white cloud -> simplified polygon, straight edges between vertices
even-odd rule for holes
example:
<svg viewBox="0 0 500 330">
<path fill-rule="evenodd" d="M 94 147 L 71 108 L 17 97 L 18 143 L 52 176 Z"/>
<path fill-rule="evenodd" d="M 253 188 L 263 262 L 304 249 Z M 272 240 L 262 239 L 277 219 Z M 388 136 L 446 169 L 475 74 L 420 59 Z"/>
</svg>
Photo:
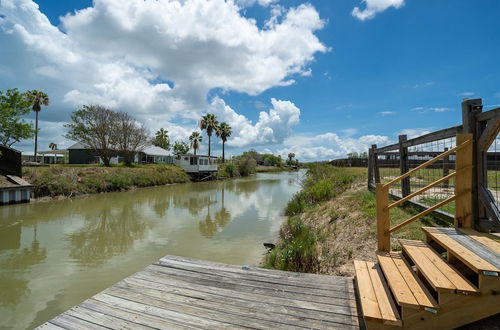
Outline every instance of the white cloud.
<svg viewBox="0 0 500 330">
<path fill-rule="evenodd" d="M 432 111 L 437 112 L 446 112 L 453 111 L 453 109 L 445 107 L 434 107 L 429 109 Z"/>
<path fill-rule="evenodd" d="M 387 116 L 396 114 L 396 112 L 392 111 L 382 111 L 377 113 L 382 116 Z"/>
<path fill-rule="evenodd" d="M 256 4 L 266 7 L 270 5 L 278 2 L 280 0 L 236 0 L 235 3 L 240 6 L 243 7 L 250 7 Z"/>
<path fill-rule="evenodd" d="M 287 137 L 291 135 L 292 128 L 299 123 L 300 114 L 300 110 L 294 103 L 287 101 L 277 100 L 273 98 L 271 100 L 272 108 L 267 112 L 263 111 L 259 113 L 259 120 L 254 126 L 247 117 L 239 114 L 227 104 L 220 97 L 215 97 L 212 101 L 209 107 L 209 112 L 216 114 L 219 121 L 226 121 L 232 128 L 234 132 L 226 144 L 230 147 L 241 147 L 278 144 L 282 143 Z"/>
<path fill-rule="evenodd" d="M 80 105 L 98 103 L 130 113 L 145 123 L 154 118 L 158 126 L 164 127 L 188 118 L 188 129 L 172 128 L 179 137 L 197 127 L 193 122 L 207 106 L 207 95 L 213 88 L 256 95 L 273 87 L 293 84 L 296 76 L 310 76 L 309 64 L 314 60 L 315 53 L 328 51 L 314 33 L 325 25 L 313 5 L 305 4 L 292 8 L 284 8 L 269 0 L 257 0 L 258 5 L 267 6 L 276 19 L 261 30 L 254 19 L 246 18 L 241 8 L 232 1 L 212 0 L 94 0 L 93 6 L 62 17 L 61 29 L 51 24 L 35 2 L 28 0 L 1 0 L 0 8 L 0 90 L 16 86 L 22 90 L 37 89 L 45 91 L 51 97 L 51 104 L 44 112 L 45 120 L 55 122 L 68 120 L 70 112 Z M 290 130 L 298 121 L 299 110 L 291 102 L 274 100 L 273 107 L 269 112 L 263 112 L 255 128 L 260 136 L 250 139 L 259 143 L 278 143 L 290 134 Z M 250 123 L 247 118 L 234 113 L 238 121 Z M 238 145 L 251 145 L 242 138 L 233 142 Z M 49 134 L 42 126 L 41 135 Z M 247 129 L 252 125 L 240 125 Z"/>
<path fill-rule="evenodd" d="M 278 153 L 284 157 L 291 152 L 295 153 L 298 159 L 303 161 L 318 160 L 327 160 L 344 157 L 349 153 L 354 152 L 360 153 L 368 151 L 372 144 L 377 144 L 378 147 L 392 143 L 392 141 L 388 136 L 374 135 L 367 135 L 356 138 L 350 137 L 341 137 L 335 133 L 326 133 L 321 135 L 313 136 L 295 135 L 285 140 L 284 144 L 284 148 L 278 150 Z"/>
<path fill-rule="evenodd" d="M 396 135 L 407 135 L 407 136 L 409 139 L 417 137 L 423 135 L 428 134 L 432 132 L 432 129 L 430 128 L 412 128 L 410 129 L 404 129 L 396 133 Z"/>
<path fill-rule="evenodd" d="M 352 15 L 362 21 L 374 18 L 378 13 L 382 12 L 391 7 L 398 8 L 404 5 L 404 0 L 362 0 L 362 3 L 365 3 L 365 9 L 360 9 L 359 7 L 355 7 L 352 11 Z"/>
<path fill-rule="evenodd" d="M 475 95 L 475 93 L 473 92 L 463 92 L 459 95 L 466 97 L 469 97 Z"/>
<path fill-rule="evenodd" d="M 345 136 L 349 137 L 355 135 L 358 131 L 357 129 L 353 128 L 349 128 L 345 129 L 341 130 L 341 131 Z"/>
<path fill-rule="evenodd" d="M 415 107 L 411 109 L 411 111 L 415 111 L 421 114 L 428 112 L 437 112 L 435 113 L 449 112 L 454 111 L 454 109 L 446 107 L 426 107 L 418 106 L 420 107 Z"/>
</svg>

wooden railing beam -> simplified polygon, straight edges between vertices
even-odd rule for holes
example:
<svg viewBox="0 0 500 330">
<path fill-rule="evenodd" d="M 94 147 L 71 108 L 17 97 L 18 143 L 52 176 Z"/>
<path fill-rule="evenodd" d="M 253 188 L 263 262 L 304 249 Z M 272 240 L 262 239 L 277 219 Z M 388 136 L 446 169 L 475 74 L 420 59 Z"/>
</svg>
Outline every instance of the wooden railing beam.
<svg viewBox="0 0 500 330">
<path fill-rule="evenodd" d="M 389 209 L 400 205 L 414 197 L 444 182 L 449 180 L 457 175 L 457 172 L 454 172 L 450 174 L 428 185 L 413 193 L 389 205 L 388 206 Z"/>
<path fill-rule="evenodd" d="M 445 200 L 440 202 L 424 211 L 399 224 L 389 229 L 389 233 L 391 233 L 406 225 L 407 225 L 416 220 L 434 211 L 434 210 L 438 209 L 447 204 L 457 199 L 459 197 L 455 195 L 454 195 Z"/>
<path fill-rule="evenodd" d="M 376 186 L 377 226 L 377 242 L 378 250 L 381 251 L 389 252 L 391 248 L 390 245 L 390 234 L 389 230 L 390 226 L 389 210 L 386 206 L 388 205 L 389 201 L 389 188 L 383 184 L 378 183 Z"/>
<path fill-rule="evenodd" d="M 473 167 L 473 143 L 469 143 L 472 141 L 472 134 L 457 134 L 457 144 L 465 145 L 466 146 L 457 150 L 456 159 L 456 171 L 459 172 L 455 180 L 455 195 L 460 197 L 456 201 L 455 216 L 455 228 L 461 227 L 466 228 L 472 228 L 473 205 L 472 194 L 473 183 L 472 170 L 466 171 L 461 170 Z"/>
</svg>

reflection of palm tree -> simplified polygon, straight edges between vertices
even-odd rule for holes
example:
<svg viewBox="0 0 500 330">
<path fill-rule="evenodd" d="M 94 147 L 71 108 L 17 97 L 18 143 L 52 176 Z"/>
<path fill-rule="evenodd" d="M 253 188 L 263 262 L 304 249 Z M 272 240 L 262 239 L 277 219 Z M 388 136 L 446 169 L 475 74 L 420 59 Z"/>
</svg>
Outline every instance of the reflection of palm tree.
<svg viewBox="0 0 500 330">
<path fill-rule="evenodd" d="M 218 228 L 222 228 L 226 226 L 229 222 L 231 218 L 231 214 L 229 212 L 226 208 L 222 207 L 216 214 L 215 217 L 217 224 L 220 227 Z"/>
<path fill-rule="evenodd" d="M 209 213 L 207 215 L 204 220 L 199 223 L 199 230 L 202 235 L 206 237 L 210 238 L 214 236 L 218 229 L 217 222 L 213 221 Z"/>
<path fill-rule="evenodd" d="M 40 245 L 36 238 L 36 224 L 34 230 L 34 238 L 31 245 L 31 248 L 25 248 L 9 255 L 4 259 L 0 260 L 0 269 L 5 269 L 9 270 L 14 269 L 18 271 L 22 270 L 43 262 L 47 256 L 47 252 L 45 248 L 40 248 Z M 0 276 L 0 292 L 2 293 L 0 296 L 0 307 L 10 306 L 19 304 L 29 292 L 28 282 L 30 281 L 20 278 L 19 274 L 16 274 L 15 278 L 4 276 Z"/>
</svg>

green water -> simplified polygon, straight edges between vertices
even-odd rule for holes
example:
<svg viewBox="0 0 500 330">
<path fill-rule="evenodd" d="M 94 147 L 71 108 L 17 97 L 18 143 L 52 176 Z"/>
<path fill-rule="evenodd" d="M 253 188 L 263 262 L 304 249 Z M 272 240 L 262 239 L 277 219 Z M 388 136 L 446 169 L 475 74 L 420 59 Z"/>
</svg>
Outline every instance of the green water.
<svg viewBox="0 0 500 330">
<path fill-rule="evenodd" d="M 272 174 L 258 174 L 251 178 L 226 181 L 186 184 L 140 189 L 133 191 L 95 195 L 83 198 L 0 207 L 0 329 L 23 329 L 37 326 L 162 257 L 169 254 L 240 265 L 247 264 L 258 265 L 265 251 L 262 243 L 272 241 L 276 238 L 283 219 L 282 214 L 285 204 L 299 188 L 300 172 Z"/>
</svg>

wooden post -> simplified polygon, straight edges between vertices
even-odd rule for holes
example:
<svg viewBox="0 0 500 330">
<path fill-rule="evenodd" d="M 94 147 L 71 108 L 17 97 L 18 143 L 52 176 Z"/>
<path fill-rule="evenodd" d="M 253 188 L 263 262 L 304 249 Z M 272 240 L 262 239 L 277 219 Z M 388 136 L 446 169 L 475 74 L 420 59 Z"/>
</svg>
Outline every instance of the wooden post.
<svg viewBox="0 0 500 330">
<path fill-rule="evenodd" d="M 443 177 L 447 176 L 449 173 L 449 164 L 450 158 L 451 157 L 447 156 L 443 158 Z M 445 181 L 444 183 L 443 181 L 443 188 L 449 188 L 449 181 Z M 448 151 L 450 149 L 448 148 L 444 148 L 444 152 Z"/>
<path fill-rule="evenodd" d="M 472 163 L 475 169 L 480 170 L 478 167 L 478 154 L 476 146 L 476 143 L 479 138 L 479 131 L 478 133 L 479 124 L 476 115 L 482 112 L 482 99 L 464 99 L 461 104 L 462 110 L 463 129 L 462 134 L 472 134 L 474 142 L 473 151 L 473 158 Z M 480 205 L 479 202 L 478 179 L 478 174 L 476 170 L 473 171 L 472 178 L 472 226 L 479 222 L 479 209 Z"/>
<path fill-rule="evenodd" d="M 376 200 L 377 222 L 377 243 L 378 251 L 390 252 L 390 232 L 389 234 L 390 224 L 389 211 L 388 207 L 389 203 L 389 187 L 385 187 L 384 184 L 377 183 L 376 188 Z"/>
<path fill-rule="evenodd" d="M 455 202 L 455 219 L 454 226 L 457 228 L 471 228 L 473 224 L 472 222 L 473 210 L 472 190 L 473 182 L 472 178 L 473 176 L 473 146 L 474 142 L 472 134 L 458 134 L 456 140 L 457 146 L 469 140 L 471 141 L 468 145 L 458 150 L 456 154 L 456 168 L 457 174 L 455 182 L 455 193 L 458 197 Z M 465 168 L 469 168 L 466 171 Z"/>
<path fill-rule="evenodd" d="M 373 184 L 373 172 L 374 174 L 373 167 L 373 152 L 372 148 L 369 148 L 368 155 L 368 189 L 371 189 L 371 185 Z"/>
<path fill-rule="evenodd" d="M 374 144 L 372 146 L 373 153 L 372 151 L 373 157 L 373 163 L 374 175 L 375 183 L 380 183 L 380 174 L 378 164 L 378 156 L 376 152 L 377 146 L 378 145 Z"/>
<path fill-rule="evenodd" d="M 400 169 L 400 174 L 402 175 L 409 171 L 409 169 L 408 148 L 403 146 L 403 143 L 407 141 L 407 135 L 399 135 L 399 147 Z M 407 196 L 411 193 L 410 188 L 410 178 L 406 178 L 402 180 L 401 185 L 402 193 L 402 197 L 406 197 Z"/>
</svg>

